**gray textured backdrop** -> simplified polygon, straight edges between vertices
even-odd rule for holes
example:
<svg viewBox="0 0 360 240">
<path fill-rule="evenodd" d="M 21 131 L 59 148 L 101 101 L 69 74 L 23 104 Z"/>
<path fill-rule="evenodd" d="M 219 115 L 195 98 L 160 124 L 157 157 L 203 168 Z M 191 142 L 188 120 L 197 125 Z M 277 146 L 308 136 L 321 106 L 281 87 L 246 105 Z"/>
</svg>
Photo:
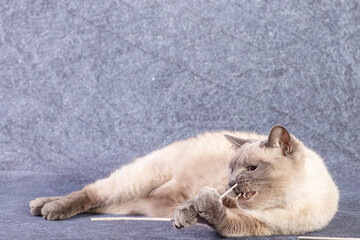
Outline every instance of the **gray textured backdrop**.
<svg viewBox="0 0 360 240">
<path fill-rule="evenodd" d="M 88 214 L 60 222 L 49 222 L 29 215 L 28 202 L 37 196 L 67 194 L 100 177 L 105 177 L 118 166 L 170 143 L 206 131 L 223 129 L 253 131 L 267 134 L 272 124 L 281 123 L 308 146 L 323 156 L 341 190 L 342 199 L 339 213 L 328 228 L 312 235 L 322 235 L 360 237 L 359 171 L 360 75 L 360 1 L 195 1 L 148 1 L 144 0 L 102 1 L 21 1 L 1 0 L 0 8 L 0 201 L 3 206 L 0 218 L 0 238 L 69 238 L 73 239 L 126 238 L 213 238 L 215 233 L 206 228 L 192 228 L 177 232 L 167 223 L 90 223 Z"/>
</svg>

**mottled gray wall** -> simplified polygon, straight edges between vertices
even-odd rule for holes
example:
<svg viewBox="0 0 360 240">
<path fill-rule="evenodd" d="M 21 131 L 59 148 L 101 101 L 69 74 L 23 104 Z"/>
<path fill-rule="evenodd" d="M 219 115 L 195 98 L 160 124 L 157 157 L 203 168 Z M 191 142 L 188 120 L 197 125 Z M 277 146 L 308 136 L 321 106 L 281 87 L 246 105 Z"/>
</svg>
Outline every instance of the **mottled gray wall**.
<svg viewBox="0 0 360 240">
<path fill-rule="evenodd" d="M 359 209 L 360 158 L 358 149 L 360 133 L 360 1 L 220 1 L 178 0 L 164 1 L 130 0 L 108 1 L 38 0 L 0 0 L 0 238 L 13 239 L 192 239 L 213 239 L 216 235 L 211 229 L 197 226 L 179 231 L 174 230 L 170 223 L 145 222 L 107 223 L 90 223 L 89 216 L 85 215 L 58 222 L 50 222 L 30 215 L 28 204 L 34 197 L 67 194 L 98 178 L 107 176 L 114 168 L 170 143 L 205 131 L 222 129 L 254 131 L 267 134 L 273 124 L 280 123 L 323 156 L 340 187 L 341 197 L 338 214 L 328 227 L 311 235 L 346 237 L 359 237 L 360 214 Z M 267 239 L 297 240 L 297 236 L 277 237 Z"/>
<path fill-rule="evenodd" d="M 114 167 L 175 141 L 204 131 L 222 129 L 243 130 L 267 133 L 273 124 L 281 123 L 324 157 L 336 177 L 356 178 L 359 170 L 359 138 L 360 106 L 359 102 L 360 66 L 360 5 L 354 1 L 323 2 L 287 1 L 268 3 L 261 1 L 65 1 L 1 1 L 0 6 L 0 170 L 18 170 L 78 174 L 88 174 L 94 178 L 108 174 Z"/>
</svg>

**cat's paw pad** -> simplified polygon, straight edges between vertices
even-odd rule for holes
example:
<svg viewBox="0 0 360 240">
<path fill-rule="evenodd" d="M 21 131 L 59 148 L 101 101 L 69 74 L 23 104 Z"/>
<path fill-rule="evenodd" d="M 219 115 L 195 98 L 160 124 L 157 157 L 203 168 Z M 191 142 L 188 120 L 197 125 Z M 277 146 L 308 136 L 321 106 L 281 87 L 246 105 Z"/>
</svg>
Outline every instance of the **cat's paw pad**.
<svg viewBox="0 0 360 240">
<path fill-rule="evenodd" d="M 64 204 L 62 204 L 61 200 L 59 200 L 57 201 L 49 202 L 44 205 L 41 210 L 41 215 L 42 215 L 44 219 L 51 220 L 59 220 L 64 219 L 68 217 L 67 211 Z"/>
<path fill-rule="evenodd" d="M 223 208 L 222 202 L 219 194 L 216 189 L 208 187 L 203 187 L 199 192 L 195 198 L 194 205 L 196 210 L 199 214 L 202 217 L 206 219 L 211 220 L 208 218 L 214 218 L 220 213 Z"/>
<path fill-rule="evenodd" d="M 29 205 L 31 214 L 35 216 L 41 216 L 41 210 L 46 203 L 55 201 L 59 199 L 59 197 L 40 197 L 42 198 L 37 198 L 31 201 L 30 201 Z"/>
<path fill-rule="evenodd" d="M 189 202 L 187 202 L 180 206 L 175 209 L 174 220 L 173 224 L 176 229 L 180 229 L 183 227 L 188 227 L 197 222 L 198 217 L 194 205 L 193 201 Z"/>
</svg>

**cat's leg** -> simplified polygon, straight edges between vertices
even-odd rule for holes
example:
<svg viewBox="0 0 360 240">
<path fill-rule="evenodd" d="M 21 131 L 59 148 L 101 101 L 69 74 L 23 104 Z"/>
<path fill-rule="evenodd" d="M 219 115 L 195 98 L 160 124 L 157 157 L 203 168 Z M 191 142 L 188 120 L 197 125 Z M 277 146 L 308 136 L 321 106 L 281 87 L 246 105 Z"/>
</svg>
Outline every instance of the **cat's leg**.
<svg viewBox="0 0 360 240">
<path fill-rule="evenodd" d="M 67 218 L 75 215 L 82 212 L 85 212 L 93 207 L 97 206 L 99 203 L 97 196 L 89 189 L 85 187 L 85 188 L 81 190 L 62 197 L 50 197 L 36 198 L 30 202 L 30 213 L 36 216 L 41 216 L 48 220 L 59 220 Z"/>
<path fill-rule="evenodd" d="M 227 208 L 223 205 L 219 193 L 215 189 L 208 187 L 204 187 L 197 195 L 194 200 L 191 209 L 194 209 L 198 215 L 199 219 L 203 220 L 206 222 L 219 233 L 224 236 L 230 237 L 231 236 L 244 236 L 255 235 L 259 236 L 268 235 L 272 233 L 271 229 L 263 222 L 251 216 L 248 216 L 236 210 Z M 184 222 L 187 222 L 188 215 L 182 215 L 175 211 L 174 222 L 178 224 L 177 228 L 185 227 Z"/>
<path fill-rule="evenodd" d="M 125 166 L 111 174 L 108 178 L 102 179 L 88 185 L 81 190 L 62 197 L 48 198 L 39 198 L 30 202 L 31 213 L 34 215 L 40 215 L 49 220 L 58 220 L 67 218 L 83 212 L 110 213 L 118 213 L 122 214 L 137 213 L 133 211 L 133 204 L 126 204 L 132 201 L 147 196 L 154 190 L 171 179 L 170 171 L 166 168 L 162 162 L 151 159 L 139 159 L 133 163 Z"/>
</svg>

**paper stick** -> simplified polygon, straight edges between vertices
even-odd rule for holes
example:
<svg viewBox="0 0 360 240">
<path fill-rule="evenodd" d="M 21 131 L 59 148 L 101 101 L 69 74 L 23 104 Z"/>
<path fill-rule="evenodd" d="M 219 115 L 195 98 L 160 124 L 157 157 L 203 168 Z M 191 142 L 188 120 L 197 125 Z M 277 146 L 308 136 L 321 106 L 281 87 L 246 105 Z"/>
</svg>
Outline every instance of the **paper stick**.
<svg viewBox="0 0 360 240">
<path fill-rule="evenodd" d="M 222 199 L 235 188 L 238 184 L 237 183 L 235 184 L 223 194 L 222 194 L 220 198 Z"/>
<path fill-rule="evenodd" d="M 173 219 L 169 218 L 159 218 L 141 217 L 101 217 L 97 218 L 91 218 L 91 221 L 173 221 Z"/>
</svg>

